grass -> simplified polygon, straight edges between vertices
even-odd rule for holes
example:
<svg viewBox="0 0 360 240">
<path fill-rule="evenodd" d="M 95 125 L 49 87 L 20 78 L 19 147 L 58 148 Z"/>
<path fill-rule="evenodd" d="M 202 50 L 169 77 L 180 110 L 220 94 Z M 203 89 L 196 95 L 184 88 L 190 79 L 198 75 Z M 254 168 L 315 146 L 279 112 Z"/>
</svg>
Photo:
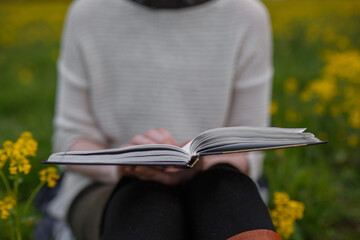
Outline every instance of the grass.
<svg viewBox="0 0 360 240">
<path fill-rule="evenodd" d="M 316 98 L 309 102 L 301 100 L 301 96 L 312 83 L 321 77 L 325 68 L 328 64 L 325 57 L 326 53 L 345 53 L 349 51 L 360 51 L 360 33 L 358 25 L 360 21 L 360 3 L 356 1 L 339 1 L 265 1 L 272 18 L 274 33 L 274 61 L 275 71 L 273 91 L 273 102 L 276 107 L 272 117 L 272 125 L 284 127 L 308 127 L 309 131 L 314 132 L 329 140 L 327 145 L 297 149 L 273 151 L 267 153 L 264 170 L 269 182 L 271 192 L 286 191 L 292 199 L 304 202 L 306 207 L 303 219 L 297 223 L 295 232 L 290 239 L 296 240 L 315 239 L 360 239 L 360 208 L 358 202 L 360 198 L 359 149 L 359 128 L 351 127 L 349 123 L 351 112 L 345 112 L 335 118 L 329 111 L 330 107 L 340 103 L 344 96 L 322 102 Z M 51 151 L 52 121 L 54 111 L 56 84 L 56 59 L 58 54 L 60 33 L 64 17 L 69 1 L 57 1 L 50 3 L 40 1 L 21 3 L 0 3 L 0 85 L 0 143 L 7 139 L 14 140 L 24 131 L 31 131 L 39 144 L 39 150 L 31 172 L 24 180 L 20 190 L 25 197 L 37 183 L 37 171 L 42 168 L 39 160 L 46 159 Z M 353 82 L 352 88 L 360 91 L 359 80 L 355 75 L 354 79 L 344 79 Z M 0 239 L 5 239 L 5 225 L 0 221 Z M 295 90 L 289 90 L 286 86 L 290 79 L 295 79 Z M 33 225 L 26 228 L 28 240 Z M 314 106 L 324 106 L 322 112 Z"/>
</svg>

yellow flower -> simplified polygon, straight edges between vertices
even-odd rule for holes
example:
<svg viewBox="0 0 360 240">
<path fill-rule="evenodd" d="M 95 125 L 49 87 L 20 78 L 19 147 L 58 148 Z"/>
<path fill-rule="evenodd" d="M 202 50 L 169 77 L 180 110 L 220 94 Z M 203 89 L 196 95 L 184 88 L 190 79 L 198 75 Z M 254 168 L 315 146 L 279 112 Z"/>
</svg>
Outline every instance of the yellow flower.
<svg viewBox="0 0 360 240">
<path fill-rule="evenodd" d="M 7 154 L 6 154 L 5 150 L 0 149 L 0 169 L 2 169 L 2 168 L 5 164 L 8 158 Z"/>
<path fill-rule="evenodd" d="M 270 215 L 277 232 L 286 239 L 289 238 L 294 231 L 294 227 L 296 219 L 302 219 L 305 206 L 303 203 L 291 200 L 288 194 L 283 192 L 274 192 L 274 209 L 270 211 Z"/>
<path fill-rule="evenodd" d="M 9 157 L 11 156 L 13 149 L 13 142 L 8 140 L 3 143 L 3 148 L 5 152 L 5 154 Z"/>
<path fill-rule="evenodd" d="M 31 133 L 29 132 L 23 132 L 20 137 L 14 145 L 14 150 L 13 154 L 16 156 L 22 155 L 26 157 L 27 156 L 36 156 L 36 153 L 38 144 L 33 138 Z"/>
<path fill-rule="evenodd" d="M 303 213 L 305 208 L 305 205 L 303 203 L 291 200 L 288 204 L 289 204 L 289 208 L 292 214 L 294 219 L 301 219 L 303 217 Z"/>
<path fill-rule="evenodd" d="M 6 219 L 8 218 L 10 214 L 10 210 L 14 207 L 15 203 L 15 200 L 11 197 L 7 197 L 2 201 L 0 201 L 0 215 L 1 219 Z"/>
<path fill-rule="evenodd" d="M 326 76 L 336 77 L 349 80 L 352 83 L 359 84 L 360 70 L 360 52 L 356 50 L 350 50 L 352 51 L 334 52 L 328 52 L 325 58 L 327 63 L 323 70 L 323 75 Z"/>
<path fill-rule="evenodd" d="M 274 195 L 274 203 L 276 206 L 283 205 L 287 204 L 289 200 L 289 195 L 287 193 L 281 192 L 275 192 Z"/>
<path fill-rule="evenodd" d="M 277 113 L 278 111 L 278 103 L 274 101 L 272 101 L 270 107 L 270 111 L 271 115 L 273 115 Z"/>
<path fill-rule="evenodd" d="M 10 166 L 9 168 L 10 174 L 14 175 L 18 173 L 23 172 L 24 174 L 28 174 L 29 173 L 31 168 L 31 163 L 30 165 L 29 160 L 24 157 L 20 156 L 19 157 L 13 158 L 12 158 L 10 162 Z"/>
<path fill-rule="evenodd" d="M 349 123 L 352 128 L 358 128 L 356 129 L 360 128 L 360 111 L 359 109 L 355 109 L 349 113 Z"/>
<path fill-rule="evenodd" d="M 320 98 L 321 100 L 328 101 L 332 100 L 338 94 L 337 90 L 338 88 L 335 79 L 331 78 L 328 78 L 324 79 L 317 79 L 312 82 L 309 84 L 309 88 L 307 89 L 311 94 Z"/>
<path fill-rule="evenodd" d="M 57 182 L 57 181 L 60 177 L 57 173 L 57 169 L 54 167 L 49 167 L 44 169 L 40 171 L 39 170 L 40 181 L 43 182 L 47 182 L 48 187 L 52 188 L 53 186 L 54 188 Z"/>
<path fill-rule="evenodd" d="M 25 174 L 29 174 L 31 167 L 29 160 L 25 157 L 30 156 L 36 156 L 36 153 L 38 144 L 33 138 L 32 134 L 29 132 L 23 132 L 16 142 L 14 143 L 10 141 L 6 141 L 2 144 L 4 149 L 0 151 L 0 168 L 3 167 L 7 159 L 11 160 L 9 168 L 10 174 L 14 175 L 22 172 Z"/>
</svg>

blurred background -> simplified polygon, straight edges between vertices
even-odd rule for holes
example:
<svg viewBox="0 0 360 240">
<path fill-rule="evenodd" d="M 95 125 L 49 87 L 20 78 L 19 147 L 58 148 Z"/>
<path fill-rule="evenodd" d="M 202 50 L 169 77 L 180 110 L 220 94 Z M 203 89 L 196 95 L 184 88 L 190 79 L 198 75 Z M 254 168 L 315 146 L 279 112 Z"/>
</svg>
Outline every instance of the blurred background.
<svg viewBox="0 0 360 240">
<path fill-rule="evenodd" d="M 271 1 L 263 1 L 268 8 L 272 19 L 274 39 L 274 63 L 275 71 L 272 103 L 270 107 L 272 115 L 272 126 L 287 127 L 305 127 L 323 140 L 329 140 L 329 144 L 304 148 L 272 151 L 267 152 L 264 171 L 270 185 L 270 193 L 277 191 L 286 191 L 292 199 L 303 202 L 306 207 L 303 219 L 297 223 L 295 232 L 290 239 L 360 239 L 360 54 L 360 0 L 287 0 Z M 23 131 L 31 131 L 39 144 L 38 155 L 32 164 L 33 170 L 24 180 L 21 191 L 26 196 L 38 181 L 37 171 L 41 168 L 40 160 L 46 159 L 51 152 L 52 123 L 56 84 L 56 65 L 59 49 L 59 41 L 66 11 L 71 1 L 67 0 L 35 1 L 11 1 L 1 0 L 0 5 L 0 143 L 6 140 L 15 141 Z M 4 239 L 4 223 L 0 221 L 0 239 Z M 29 224 L 27 231 L 30 239 L 30 233 L 33 226 Z"/>
</svg>

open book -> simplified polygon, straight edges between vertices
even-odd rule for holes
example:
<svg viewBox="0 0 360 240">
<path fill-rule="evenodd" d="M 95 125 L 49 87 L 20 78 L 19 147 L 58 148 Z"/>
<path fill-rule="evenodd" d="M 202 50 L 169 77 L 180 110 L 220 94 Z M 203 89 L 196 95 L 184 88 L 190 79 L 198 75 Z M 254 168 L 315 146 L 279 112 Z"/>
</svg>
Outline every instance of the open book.
<svg viewBox="0 0 360 240">
<path fill-rule="evenodd" d="M 54 153 L 43 163 L 60 164 L 86 164 L 90 165 L 95 164 L 108 165 L 166 165 L 191 167 L 196 163 L 200 156 L 217 154 L 221 154 L 263 150 L 285 148 L 325 143 L 328 141 L 321 141 L 311 133 L 306 133 L 304 128 L 286 128 L 264 127 L 251 127 L 242 126 L 238 127 L 227 127 L 212 129 L 204 132 L 200 134 L 182 148 L 176 146 L 163 144 L 138 145 L 123 148 L 92 151 L 78 151 Z"/>
</svg>

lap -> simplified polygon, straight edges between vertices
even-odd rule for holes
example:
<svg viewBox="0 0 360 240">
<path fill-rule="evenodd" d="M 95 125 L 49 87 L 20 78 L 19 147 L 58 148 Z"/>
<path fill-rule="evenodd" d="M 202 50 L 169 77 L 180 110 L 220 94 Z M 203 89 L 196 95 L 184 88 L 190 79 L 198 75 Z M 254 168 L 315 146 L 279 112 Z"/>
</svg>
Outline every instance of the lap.
<svg viewBox="0 0 360 240">
<path fill-rule="evenodd" d="M 103 239 L 116 239 L 120 237 L 127 239 L 139 238 L 144 239 L 162 239 L 154 235 L 158 232 L 167 239 L 224 239 L 245 230 L 260 228 L 273 229 L 270 218 L 257 190 L 256 186 L 249 177 L 243 174 L 230 165 L 220 164 L 200 173 L 187 183 L 180 186 L 169 186 L 153 181 L 144 181 L 131 177 L 125 177 L 119 181 L 118 186 L 99 186 L 91 188 L 80 196 L 72 208 L 69 221 L 78 240 L 87 239 L 97 239 L 100 234 L 100 226 L 102 222 L 104 232 Z M 118 237 L 114 236 L 114 231 L 119 233 Z M 251 214 L 253 208 L 256 214 Z M 244 228 L 238 227 L 242 224 Z M 215 234 L 215 238 L 210 237 Z M 129 235 L 122 235 L 124 233 Z"/>
</svg>

